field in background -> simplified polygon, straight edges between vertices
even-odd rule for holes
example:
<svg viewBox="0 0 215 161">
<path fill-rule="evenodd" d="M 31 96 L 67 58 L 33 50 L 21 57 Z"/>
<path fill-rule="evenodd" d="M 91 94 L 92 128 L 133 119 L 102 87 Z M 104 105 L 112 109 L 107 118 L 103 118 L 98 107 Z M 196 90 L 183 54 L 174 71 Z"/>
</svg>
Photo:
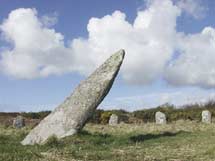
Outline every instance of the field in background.
<svg viewBox="0 0 215 161">
<path fill-rule="evenodd" d="M 58 141 L 55 137 L 50 138 L 46 144 L 41 146 L 37 145 L 31 146 L 22 146 L 20 142 L 30 130 L 30 128 L 26 127 L 22 129 L 15 129 L 11 127 L 0 127 L 0 160 L 8 161 L 11 160 L 15 161 L 22 160 L 30 161 L 41 160 L 47 161 L 48 160 L 69 160 L 67 161 L 76 160 L 87 160 L 85 161 L 93 160 L 128 161 L 208 161 L 215 161 L 215 124 L 205 124 L 194 121 L 179 121 L 164 125 L 157 125 L 153 123 L 137 124 L 123 124 L 123 123 L 113 127 L 108 125 L 91 124 L 87 124 L 81 133 L 77 135 L 68 137 Z"/>
<path fill-rule="evenodd" d="M 201 114 L 203 110 L 209 110 L 213 116 L 211 117 L 215 116 L 215 100 L 211 100 L 203 104 L 194 104 L 184 105 L 183 107 L 177 108 L 173 105 L 169 104 L 168 103 L 154 108 L 139 110 L 131 112 L 127 112 L 126 110 L 112 110 L 106 111 L 99 109 L 95 111 L 93 115 L 90 119 L 89 121 L 90 123 L 103 124 L 107 124 L 111 114 L 115 114 L 119 116 L 120 123 L 121 122 L 134 124 L 132 123 L 143 123 L 154 122 L 155 120 L 155 113 L 158 111 L 165 113 L 167 118 L 167 122 L 173 122 L 179 120 L 183 120 L 196 121 L 200 122 L 201 120 Z M 52 111 L 43 111 L 39 112 L 9 113 L 0 112 L 0 125 L 7 126 L 11 126 L 14 118 L 19 115 L 22 115 L 25 119 L 26 125 L 30 126 L 34 126 L 38 124 L 40 121 L 42 119 L 50 113 Z"/>
</svg>

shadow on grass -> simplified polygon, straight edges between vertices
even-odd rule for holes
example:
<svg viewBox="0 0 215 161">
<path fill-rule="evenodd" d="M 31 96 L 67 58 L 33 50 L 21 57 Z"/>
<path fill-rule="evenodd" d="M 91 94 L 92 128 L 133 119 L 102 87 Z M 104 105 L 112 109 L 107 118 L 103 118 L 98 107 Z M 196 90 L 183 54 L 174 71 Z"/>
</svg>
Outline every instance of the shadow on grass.
<svg viewBox="0 0 215 161">
<path fill-rule="evenodd" d="M 159 134 L 145 134 L 145 135 L 143 134 L 132 136 L 128 139 L 130 139 L 130 141 L 135 142 L 142 142 L 148 140 L 161 138 L 166 137 L 173 137 L 180 134 L 185 134 L 189 133 L 184 131 L 181 131 L 177 132 L 166 132 Z"/>
<path fill-rule="evenodd" d="M 74 137 L 73 138 L 73 142 L 79 143 L 81 143 L 79 144 L 88 142 L 92 145 L 104 145 L 104 144 L 108 145 L 112 144 L 117 145 L 125 145 L 132 144 L 138 142 L 143 142 L 147 140 L 160 139 L 158 138 L 173 137 L 179 135 L 183 136 L 188 134 L 189 132 L 184 131 L 174 132 L 166 132 L 158 134 L 145 134 L 131 135 L 113 136 L 115 135 L 96 133 L 91 133 L 87 131 L 81 131 Z"/>
<path fill-rule="evenodd" d="M 114 136 L 107 134 L 97 133 L 99 132 L 91 133 L 87 131 L 83 130 L 81 131 L 76 134 L 72 136 L 65 137 L 65 138 L 61 140 L 66 144 L 70 142 L 70 144 L 74 144 L 79 145 L 84 144 L 95 145 L 104 144 L 108 144 L 112 142 L 115 138 Z"/>
<path fill-rule="evenodd" d="M 93 137 L 94 136 L 96 137 L 107 138 L 112 136 L 109 134 L 103 134 L 98 132 L 92 133 L 89 132 L 85 130 L 83 130 L 79 132 L 78 131 L 77 135 L 84 136 L 89 136 Z"/>
</svg>

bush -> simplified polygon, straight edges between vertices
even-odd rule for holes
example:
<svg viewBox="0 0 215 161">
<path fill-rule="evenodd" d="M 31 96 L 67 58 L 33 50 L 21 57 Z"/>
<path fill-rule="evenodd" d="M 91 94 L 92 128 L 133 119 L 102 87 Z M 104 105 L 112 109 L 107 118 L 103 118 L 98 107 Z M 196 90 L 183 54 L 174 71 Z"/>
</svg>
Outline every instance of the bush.
<svg viewBox="0 0 215 161">
<path fill-rule="evenodd" d="M 112 112 L 108 111 L 106 111 L 102 113 L 101 116 L 101 124 L 107 124 L 109 120 L 111 115 L 112 115 Z"/>
<path fill-rule="evenodd" d="M 92 116 L 89 120 L 89 122 L 98 124 L 101 123 L 101 116 L 104 111 L 104 110 L 99 109 L 95 111 Z"/>
</svg>

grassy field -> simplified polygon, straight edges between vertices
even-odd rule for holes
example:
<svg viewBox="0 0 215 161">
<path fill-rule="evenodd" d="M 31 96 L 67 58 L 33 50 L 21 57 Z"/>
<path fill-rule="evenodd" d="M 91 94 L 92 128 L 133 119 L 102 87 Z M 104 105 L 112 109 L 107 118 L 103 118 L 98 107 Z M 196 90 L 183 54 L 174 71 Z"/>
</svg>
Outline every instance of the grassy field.
<svg viewBox="0 0 215 161">
<path fill-rule="evenodd" d="M 67 160 L 71 161 L 82 160 L 94 160 L 129 161 L 211 161 L 215 160 L 215 124 L 205 124 L 188 121 L 177 121 L 177 122 L 165 125 L 157 125 L 150 123 L 137 125 L 133 124 L 123 124 L 113 127 L 106 125 L 87 124 L 81 133 L 59 140 L 53 137 L 49 139 L 45 145 L 23 146 L 19 143 L 25 136 L 29 132 L 30 128 L 16 129 L 9 127 L 0 127 L 0 161 L 13 161 L 24 160 L 28 161 L 41 160 L 47 161 L 48 160 Z"/>
</svg>

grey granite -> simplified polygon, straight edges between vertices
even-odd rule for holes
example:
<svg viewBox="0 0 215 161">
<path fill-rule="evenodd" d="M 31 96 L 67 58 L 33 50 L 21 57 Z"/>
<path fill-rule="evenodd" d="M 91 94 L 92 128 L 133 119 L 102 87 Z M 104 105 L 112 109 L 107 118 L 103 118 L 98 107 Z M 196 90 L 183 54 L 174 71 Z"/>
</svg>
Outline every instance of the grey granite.
<svg viewBox="0 0 215 161">
<path fill-rule="evenodd" d="M 92 115 L 97 107 L 102 101 L 108 93 L 111 88 L 115 78 L 117 75 L 124 58 L 125 53 L 124 50 L 120 50 L 109 58 L 85 80 L 81 82 L 71 95 L 60 105 L 50 114 L 39 123 L 39 125 L 34 128 L 26 137 L 21 143 L 24 145 L 31 144 L 31 145 L 36 143 L 41 144 L 45 143 L 48 138 L 53 135 L 57 137 L 57 138 L 61 138 L 72 135 L 76 133 L 81 130 L 88 120 Z"/>
</svg>

